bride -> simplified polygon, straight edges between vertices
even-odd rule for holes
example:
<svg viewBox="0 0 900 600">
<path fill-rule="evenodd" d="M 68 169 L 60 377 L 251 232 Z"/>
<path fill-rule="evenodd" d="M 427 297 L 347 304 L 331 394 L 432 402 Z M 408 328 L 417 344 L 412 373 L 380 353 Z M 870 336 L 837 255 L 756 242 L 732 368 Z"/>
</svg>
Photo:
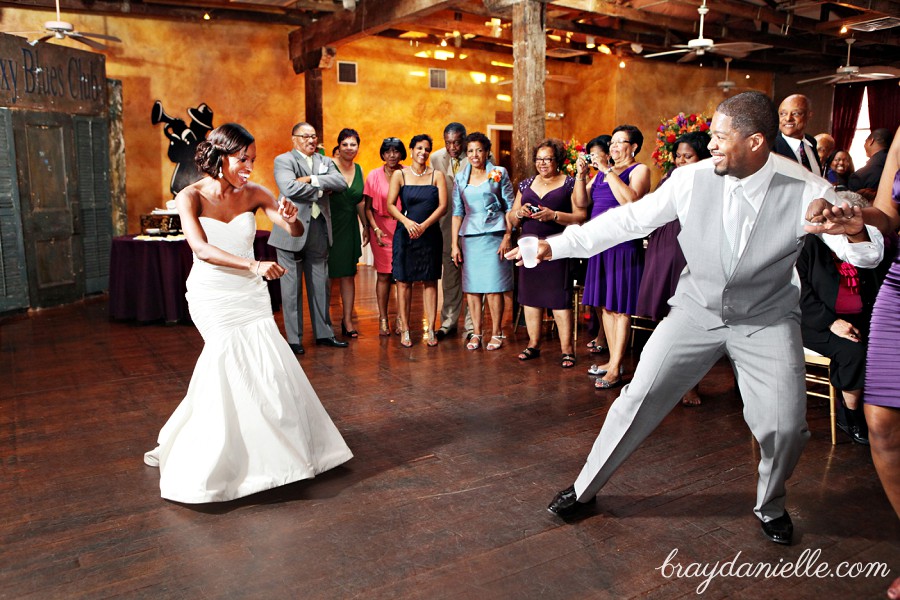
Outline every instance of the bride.
<svg viewBox="0 0 900 600">
<path fill-rule="evenodd" d="M 275 262 L 254 260 L 253 248 L 256 226 L 254 212 L 261 207 L 274 224 L 299 237 L 304 230 L 294 205 L 283 198 L 278 203 L 267 189 L 248 181 L 257 154 L 253 136 L 241 126 L 230 122 L 217 128 L 197 147 L 196 162 L 206 177 L 182 190 L 175 198 L 183 230 L 194 255 L 194 264 L 187 281 L 187 297 L 192 318 L 206 343 L 195 367 L 186 395 L 160 432 L 157 447 L 143 456 L 146 464 L 160 469 L 161 497 L 182 503 L 223 502 L 310 477 L 346 462 L 353 456 L 321 403 L 273 319 L 265 279 L 280 278 L 286 270 Z"/>
</svg>

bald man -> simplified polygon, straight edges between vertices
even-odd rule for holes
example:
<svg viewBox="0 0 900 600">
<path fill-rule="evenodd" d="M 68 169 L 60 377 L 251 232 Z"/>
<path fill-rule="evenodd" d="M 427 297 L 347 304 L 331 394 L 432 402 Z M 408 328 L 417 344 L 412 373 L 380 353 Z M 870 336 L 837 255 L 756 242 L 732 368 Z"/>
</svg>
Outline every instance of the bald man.
<svg viewBox="0 0 900 600">
<path fill-rule="evenodd" d="M 826 176 L 828 168 L 835 152 L 836 143 L 833 137 L 826 133 L 821 133 L 814 136 L 817 144 L 817 150 L 819 158 L 819 163 L 822 169 L 821 174 L 824 178 Z"/>
<path fill-rule="evenodd" d="M 822 172 L 818 157 L 817 143 L 815 138 L 805 133 L 806 125 L 813 114 L 811 104 L 808 98 L 800 94 L 796 94 L 786 97 L 778 108 L 779 130 L 772 151 L 802 164 L 806 169 L 820 176 Z"/>
</svg>

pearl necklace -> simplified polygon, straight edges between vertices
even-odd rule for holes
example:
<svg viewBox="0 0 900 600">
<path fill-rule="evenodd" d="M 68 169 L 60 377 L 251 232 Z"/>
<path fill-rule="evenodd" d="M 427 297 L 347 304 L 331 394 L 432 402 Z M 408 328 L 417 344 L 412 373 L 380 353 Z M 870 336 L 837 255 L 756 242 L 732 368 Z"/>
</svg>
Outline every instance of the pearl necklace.
<svg viewBox="0 0 900 600">
<path fill-rule="evenodd" d="M 410 165 L 410 171 L 415 175 L 419 177 L 422 177 L 426 175 L 428 170 L 428 168 L 426 165 L 422 173 L 420 173 L 416 172 L 414 168 Z"/>
</svg>

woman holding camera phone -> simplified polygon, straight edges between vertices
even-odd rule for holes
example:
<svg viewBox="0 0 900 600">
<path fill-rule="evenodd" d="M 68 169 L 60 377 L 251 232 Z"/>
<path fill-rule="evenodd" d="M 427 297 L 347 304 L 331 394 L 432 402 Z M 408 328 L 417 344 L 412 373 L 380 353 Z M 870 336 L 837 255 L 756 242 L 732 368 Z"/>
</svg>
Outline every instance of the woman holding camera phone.
<svg viewBox="0 0 900 600">
<path fill-rule="evenodd" d="M 587 215 L 587 197 L 583 186 L 575 186 L 575 179 L 559 171 L 565 159 L 565 147 L 562 141 L 555 139 L 545 139 L 534 150 L 534 159 L 537 175 L 521 182 L 513 205 L 507 217 L 512 228 L 522 227 L 522 236 L 529 235 L 542 239 L 561 232 L 567 225 L 585 222 Z M 575 367 L 572 320 L 573 316 L 573 292 L 568 260 L 540 262 L 535 268 L 519 267 L 518 302 L 523 305 L 529 339 L 528 346 L 518 355 L 518 359 L 524 361 L 536 358 L 540 355 L 540 336 L 544 309 L 551 309 L 558 329 L 562 354 L 561 368 Z M 586 165 L 581 160 L 580 176 Z"/>
<path fill-rule="evenodd" d="M 597 389 L 615 388 L 622 383 L 623 360 L 630 327 L 631 315 L 635 313 L 644 260 L 642 243 L 640 239 L 619 244 L 589 259 L 585 281 L 584 304 L 602 307 L 601 318 L 611 357 L 606 364 L 590 366 L 589 374 L 601 377 L 594 382 Z M 591 183 L 589 196 L 593 203 L 591 219 L 615 207 L 640 200 L 650 189 L 650 172 L 647 166 L 635 161 L 635 156 L 641 149 L 643 137 L 639 129 L 631 125 L 620 125 L 614 129 L 609 145 L 610 165 L 606 166 L 599 165 L 600 171 Z M 579 157 L 575 189 L 587 193 L 586 161 Z M 594 146 L 592 140 L 588 145 L 589 152 Z"/>
</svg>

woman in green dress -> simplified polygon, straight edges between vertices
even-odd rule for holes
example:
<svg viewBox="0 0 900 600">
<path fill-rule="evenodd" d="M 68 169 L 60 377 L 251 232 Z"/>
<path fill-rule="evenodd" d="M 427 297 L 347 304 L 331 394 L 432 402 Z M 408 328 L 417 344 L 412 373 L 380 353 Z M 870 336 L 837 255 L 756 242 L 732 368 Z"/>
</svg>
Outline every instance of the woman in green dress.
<svg viewBox="0 0 900 600">
<path fill-rule="evenodd" d="M 338 136 L 338 145 L 335 163 L 347 182 L 348 188 L 343 192 L 331 195 L 330 201 L 333 243 L 329 251 L 328 266 L 330 278 L 338 280 L 343 309 L 341 325 L 342 334 L 347 337 L 358 338 L 358 333 L 353 322 L 353 310 L 355 295 L 355 277 L 357 270 L 357 263 L 362 253 L 361 247 L 368 243 L 368 230 L 363 226 L 361 237 L 360 226 L 366 222 L 363 199 L 364 179 L 361 167 L 354 162 L 359 150 L 360 136 L 354 129 L 345 128 L 341 130 Z"/>
</svg>

